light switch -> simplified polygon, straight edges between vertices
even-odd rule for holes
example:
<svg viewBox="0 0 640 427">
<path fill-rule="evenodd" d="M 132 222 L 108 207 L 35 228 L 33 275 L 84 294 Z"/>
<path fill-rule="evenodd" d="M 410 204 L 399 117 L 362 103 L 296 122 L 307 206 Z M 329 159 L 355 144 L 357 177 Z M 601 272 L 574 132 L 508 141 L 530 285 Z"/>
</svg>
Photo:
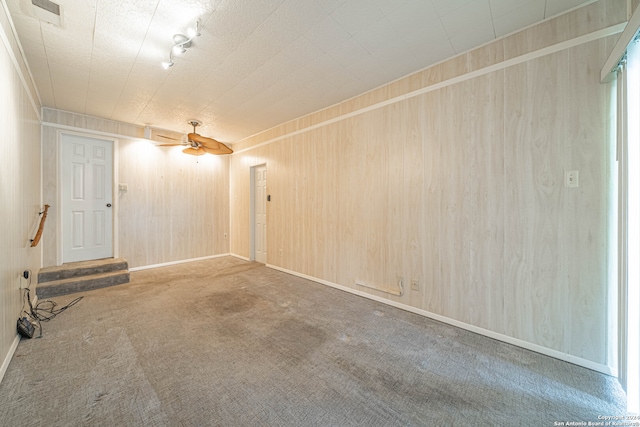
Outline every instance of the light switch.
<svg viewBox="0 0 640 427">
<path fill-rule="evenodd" d="M 118 187 L 119 191 L 123 192 L 127 192 L 128 190 L 128 184 L 119 184 Z"/>
<path fill-rule="evenodd" d="M 578 172 L 579 171 L 576 170 L 572 171 L 565 171 L 565 187 L 570 188 L 577 188 L 579 185 L 579 177 Z"/>
</svg>

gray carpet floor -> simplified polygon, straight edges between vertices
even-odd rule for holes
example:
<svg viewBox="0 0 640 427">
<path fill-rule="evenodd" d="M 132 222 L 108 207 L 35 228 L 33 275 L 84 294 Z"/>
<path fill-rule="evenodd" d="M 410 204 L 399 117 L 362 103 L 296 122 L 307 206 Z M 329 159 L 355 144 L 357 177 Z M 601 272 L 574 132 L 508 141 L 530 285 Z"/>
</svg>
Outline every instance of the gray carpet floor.
<svg viewBox="0 0 640 427">
<path fill-rule="evenodd" d="M 41 339 L 22 340 L 0 386 L 0 425 L 5 426 L 516 426 L 553 426 L 555 422 L 596 422 L 599 416 L 624 415 L 624 395 L 614 378 L 290 275 L 230 257 L 133 272 L 131 283 L 52 299 L 62 306 L 81 294 L 83 300 L 44 325 L 44 335 Z"/>
</svg>

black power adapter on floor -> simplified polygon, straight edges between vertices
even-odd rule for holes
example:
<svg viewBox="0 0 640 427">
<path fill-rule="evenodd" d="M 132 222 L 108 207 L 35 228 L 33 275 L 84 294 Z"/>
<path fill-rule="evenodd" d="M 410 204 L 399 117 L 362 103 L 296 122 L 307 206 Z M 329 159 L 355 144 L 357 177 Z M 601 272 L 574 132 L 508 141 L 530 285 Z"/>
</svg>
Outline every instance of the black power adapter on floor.
<svg viewBox="0 0 640 427">
<path fill-rule="evenodd" d="M 34 333 L 35 328 L 27 318 L 28 317 L 22 317 L 17 320 L 17 330 L 20 335 L 26 338 L 32 338 Z"/>
</svg>

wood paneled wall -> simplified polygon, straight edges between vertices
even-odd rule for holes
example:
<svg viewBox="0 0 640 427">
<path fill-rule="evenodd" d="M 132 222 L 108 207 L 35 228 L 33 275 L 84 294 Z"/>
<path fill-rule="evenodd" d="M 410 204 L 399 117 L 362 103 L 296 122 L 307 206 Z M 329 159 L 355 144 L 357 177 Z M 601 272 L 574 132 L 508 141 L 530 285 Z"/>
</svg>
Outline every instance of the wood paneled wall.
<svg viewBox="0 0 640 427">
<path fill-rule="evenodd" d="M 607 335 L 609 263 L 608 240 L 613 228 L 609 187 L 614 178 L 610 118 L 611 86 L 599 84 L 599 71 L 618 35 L 600 36 L 548 54 L 534 55 L 536 51 L 625 21 L 626 1 L 604 1 L 594 3 L 330 108 L 283 125 L 235 144 L 231 164 L 231 253 L 250 257 L 250 166 L 267 163 L 268 176 L 267 264 L 411 307 L 537 348 L 606 372 L 615 370 L 606 350 L 616 339 Z M 356 285 L 357 280 L 381 288 L 397 288 L 402 277 L 405 295 L 398 296 Z M 564 188 L 564 171 L 579 170 L 580 188 Z M 473 75 L 468 73 L 490 66 L 492 71 Z M 502 66 L 503 60 L 525 58 Z M 434 89 L 412 94 L 431 85 Z"/>
<path fill-rule="evenodd" d="M 56 175 L 58 158 L 56 146 L 59 132 L 71 128 L 75 131 L 98 137 L 102 135 L 115 135 L 117 139 L 117 165 L 118 183 L 128 184 L 128 191 L 118 191 L 114 204 L 117 208 L 119 256 L 126 258 L 132 268 L 229 253 L 229 156 L 211 156 L 193 157 L 181 152 L 182 147 L 160 147 L 136 137 L 144 131 L 137 126 L 45 108 L 43 112 L 43 151 L 44 200 L 52 206 L 51 219 L 55 225 L 57 198 Z M 44 266 L 56 265 L 56 227 L 46 229 L 44 237 Z"/>
<path fill-rule="evenodd" d="M 0 380 L 4 374 L 18 341 L 15 323 L 22 311 L 22 294 L 20 286 L 28 283 L 19 279 L 22 272 L 27 269 L 36 274 L 41 264 L 41 247 L 31 248 L 30 241 L 35 235 L 41 209 L 40 143 L 39 102 L 24 61 L 20 54 L 16 38 L 12 31 L 8 15 L 3 2 L 0 6 L 0 88 L 2 95 L 0 119 L 0 322 Z"/>
</svg>

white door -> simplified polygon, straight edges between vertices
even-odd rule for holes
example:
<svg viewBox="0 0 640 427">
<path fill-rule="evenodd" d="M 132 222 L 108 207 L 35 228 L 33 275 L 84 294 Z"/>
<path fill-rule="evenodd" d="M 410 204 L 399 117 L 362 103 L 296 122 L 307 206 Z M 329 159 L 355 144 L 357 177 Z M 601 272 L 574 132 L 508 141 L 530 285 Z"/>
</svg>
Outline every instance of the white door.
<svg viewBox="0 0 640 427">
<path fill-rule="evenodd" d="M 61 134 L 62 200 L 62 228 L 63 262 L 72 262 L 113 257 L 112 190 L 113 162 L 113 141 L 68 134 Z"/>
<path fill-rule="evenodd" d="M 267 190 L 266 186 L 267 172 L 266 166 L 260 166 L 255 168 L 255 189 L 254 194 L 255 198 L 254 202 L 255 210 L 255 261 L 263 263 L 266 263 L 266 235 L 267 219 L 266 210 Z"/>
</svg>

